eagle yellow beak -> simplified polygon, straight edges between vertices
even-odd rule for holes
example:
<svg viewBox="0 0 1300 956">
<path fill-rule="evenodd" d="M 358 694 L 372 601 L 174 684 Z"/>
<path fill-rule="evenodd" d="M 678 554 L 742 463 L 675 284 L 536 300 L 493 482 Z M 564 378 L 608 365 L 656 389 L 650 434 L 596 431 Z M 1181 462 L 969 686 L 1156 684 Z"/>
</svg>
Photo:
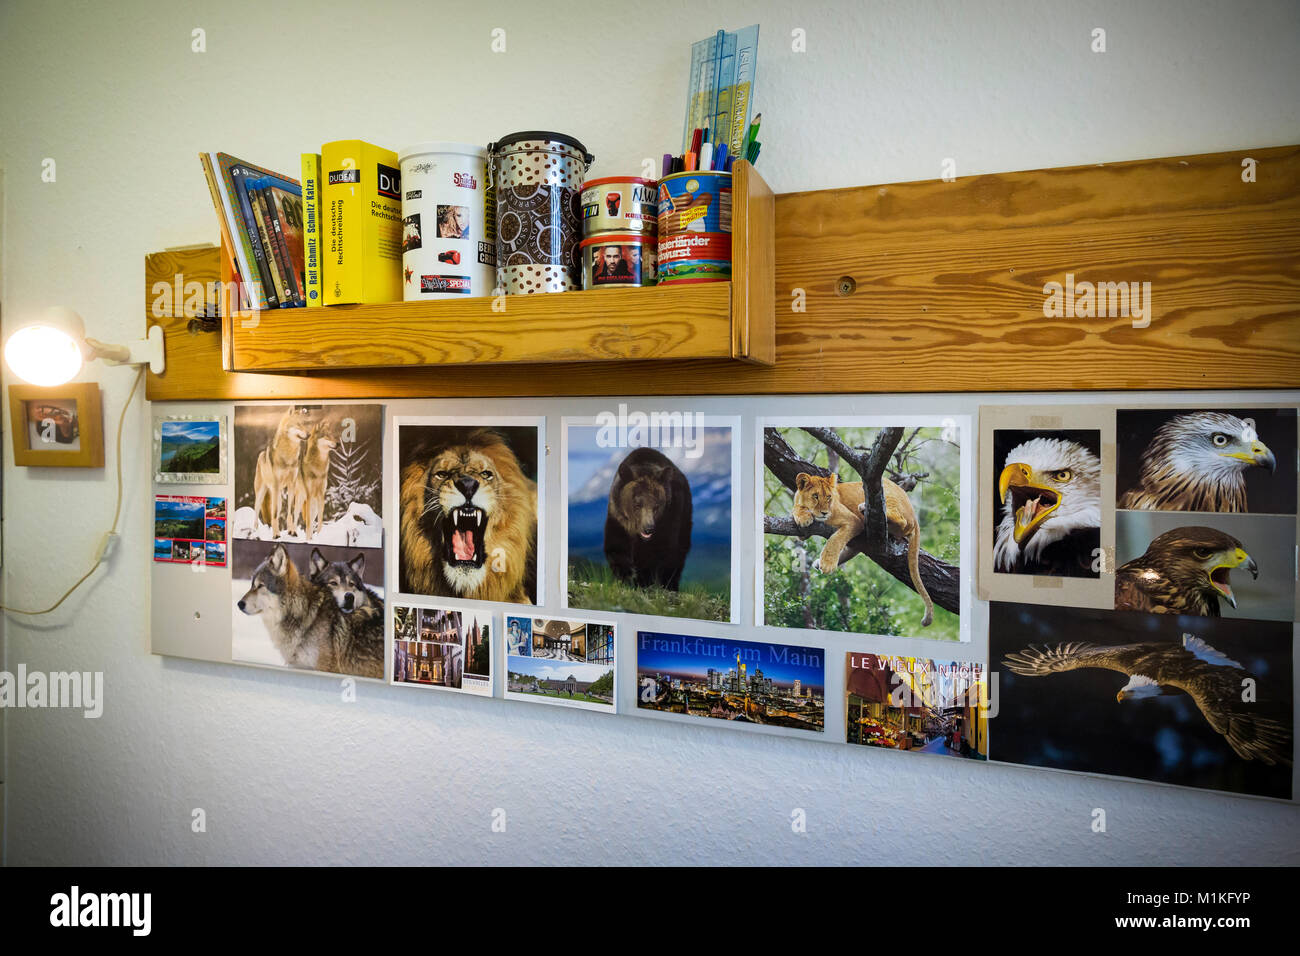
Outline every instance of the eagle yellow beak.
<svg viewBox="0 0 1300 956">
<path fill-rule="evenodd" d="M 1214 556 L 1213 561 L 1207 574 L 1212 588 L 1225 597 L 1233 608 L 1237 608 L 1237 602 L 1230 583 L 1230 570 L 1244 565 L 1252 574 L 1253 579 L 1258 579 L 1258 564 L 1244 549 L 1237 548 L 1230 551 L 1221 552 Z"/>
<path fill-rule="evenodd" d="M 1276 458 L 1272 451 L 1263 443 L 1257 440 L 1252 442 L 1250 452 L 1235 452 L 1225 453 L 1224 456 L 1246 462 L 1252 465 L 1266 468 L 1271 472 L 1275 471 L 1276 465 Z"/>
<path fill-rule="evenodd" d="M 999 501 L 1005 504 L 1010 495 L 1014 515 L 1013 538 L 1018 545 L 1024 545 L 1037 530 L 1060 505 L 1062 498 L 1060 493 L 1041 486 L 1037 475 L 1030 466 L 1022 463 L 1011 463 L 1005 466 L 999 477 Z"/>
</svg>

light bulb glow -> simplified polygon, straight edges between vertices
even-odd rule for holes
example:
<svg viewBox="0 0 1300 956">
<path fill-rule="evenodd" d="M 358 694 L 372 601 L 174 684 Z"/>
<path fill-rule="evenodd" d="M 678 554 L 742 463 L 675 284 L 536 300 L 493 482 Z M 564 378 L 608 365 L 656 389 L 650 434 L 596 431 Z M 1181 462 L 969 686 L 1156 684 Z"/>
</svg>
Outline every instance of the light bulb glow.
<svg viewBox="0 0 1300 956">
<path fill-rule="evenodd" d="M 83 362 L 82 352 L 76 340 L 66 332 L 49 326 L 34 325 L 17 330 L 6 342 L 4 350 L 5 361 L 14 374 L 32 384 L 40 386 L 55 386 L 64 384 L 74 378 L 80 370 Z"/>
</svg>

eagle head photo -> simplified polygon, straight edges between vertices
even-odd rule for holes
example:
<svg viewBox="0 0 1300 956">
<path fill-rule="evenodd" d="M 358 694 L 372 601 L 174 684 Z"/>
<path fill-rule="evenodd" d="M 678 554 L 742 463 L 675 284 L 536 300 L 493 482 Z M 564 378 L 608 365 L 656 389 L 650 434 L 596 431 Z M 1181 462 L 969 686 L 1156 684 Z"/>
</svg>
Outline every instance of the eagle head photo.
<svg viewBox="0 0 1300 956">
<path fill-rule="evenodd" d="M 1002 517 L 995 535 L 994 558 L 996 571 L 1077 576 L 1090 573 L 1099 539 L 1101 520 L 1101 464 L 1097 455 L 1081 443 L 1061 437 L 1037 437 L 1016 445 L 1007 455 L 998 479 L 998 499 L 1002 506 Z"/>
<path fill-rule="evenodd" d="M 1238 567 L 1249 571 L 1256 580 L 1259 574 L 1257 562 L 1248 553 L 1238 539 L 1217 529 L 1205 527 L 1182 527 L 1163 533 L 1151 541 L 1143 555 L 1121 566 L 1116 575 L 1116 609 L 1142 611 L 1152 613 L 1185 614 L 1213 617 L 1220 617 L 1220 599 L 1226 600 L 1234 609 L 1238 600 L 1231 587 L 1230 572 Z"/>
<path fill-rule="evenodd" d="M 1208 512 L 1247 512 L 1246 472 L 1258 467 L 1273 472 L 1277 466 L 1276 456 L 1257 434 L 1254 420 L 1219 411 L 1201 411 L 1177 415 L 1162 424 L 1141 456 L 1139 484 L 1120 496 L 1119 508 L 1130 510 L 1199 511 Z"/>
</svg>

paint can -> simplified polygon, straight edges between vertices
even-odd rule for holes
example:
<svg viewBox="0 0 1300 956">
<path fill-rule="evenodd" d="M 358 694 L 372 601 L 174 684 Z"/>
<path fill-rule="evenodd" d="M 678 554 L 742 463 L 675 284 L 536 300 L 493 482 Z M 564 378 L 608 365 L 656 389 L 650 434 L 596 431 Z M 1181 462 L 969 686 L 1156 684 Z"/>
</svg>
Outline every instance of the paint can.
<svg viewBox="0 0 1300 956">
<path fill-rule="evenodd" d="M 583 240 L 580 247 L 583 261 L 583 288 L 589 290 L 598 288 L 651 286 L 656 284 L 657 246 L 655 236 L 642 233 L 603 233 Z"/>
<path fill-rule="evenodd" d="M 658 204 L 657 199 L 657 185 L 654 181 L 641 178 L 617 176 L 590 180 L 584 184 L 581 195 L 583 234 L 588 237 L 606 232 L 644 232 L 653 237 L 657 231 Z"/>
<path fill-rule="evenodd" d="M 541 131 L 524 131 L 505 137 L 490 145 L 495 201 L 497 284 L 506 295 L 569 291 L 581 288 L 580 241 L 580 195 L 587 171 L 594 158 L 577 139 L 564 134 Z"/>
<path fill-rule="evenodd" d="M 658 233 L 660 237 L 673 236 L 686 232 L 707 233 L 731 233 L 732 174 L 728 171 L 692 171 L 669 175 L 660 181 L 658 188 Z"/>
<path fill-rule="evenodd" d="M 487 148 L 468 144 L 435 142 L 418 144 L 402 150 L 399 156 L 402 178 L 402 230 L 403 300 L 408 301 L 490 295 L 496 280 L 494 223 L 487 178 Z"/>
<path fill-rule="evenodd" d="M 731 280 L 731 234 L 685 232 L 680 234 L 658 237 L 657 285 L 677 285 Z"/>
</svg>

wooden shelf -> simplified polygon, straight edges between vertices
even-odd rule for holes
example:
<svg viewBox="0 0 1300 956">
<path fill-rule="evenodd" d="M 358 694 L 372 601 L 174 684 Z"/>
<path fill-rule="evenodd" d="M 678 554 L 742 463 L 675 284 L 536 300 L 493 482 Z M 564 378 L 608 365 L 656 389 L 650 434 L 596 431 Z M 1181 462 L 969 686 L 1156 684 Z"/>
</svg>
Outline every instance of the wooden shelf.
<svg viewBox="0 0 1300 956">
<path fill-rule="evenodd" d="M 298 353 L 314 352 L 312 372 L 232 371 L 237 335 L 241 362 L 299 364 L 236 327 L 228 336 L 193 329 L 193 307 L 159 311 L 153 289 L 173 286 L 176 276 L 216 285 L 220 255 L 215 247 L 155 253 L 146 257 L 146 323 L 165 326 L 167 372 L 148 376 L 148 397 L 154 401 L 468 396 L 963 392 L 1152 389 L 1262 389 L 1300 386 L 1300 146 L 1287 146 L 929 181 L 777 195 L 774 217 L 746 213 L 771 199 L 760 179 L 745 171 L 734 183 L 734 244 L 746 247 L 746 267 L 729 283 L 694 289 L 626 290 L 506 298 L 506 314 L 491 313 L 489 300 L 440 306 L 459 323 L 448 350 L 483 349 L 477 364 L 369 368 L 325 364 L 346 338 L 358 350 L 395 347 L 357 334 L 346 307 L 280 311 L 269 318 Z M 1155 306 L 1149 327 L 1120 316 L 1044 317 L 1044 285 L 1069 274 L 1092 281 L 1150 281 Z M 573 322 L 573 342 L 550 330 L 549 353 L 523 375 L 485 374 L 482 362 L 528 347 L 528 316 L 535 329 Z M 421 361 L 447 332 L 433 324 L 418 329 Z M 549 358 L 568 347 L 585 352 L 582 365 Z M 1257 181 L 1242 182 L 1243 157 L 1257 161 Z M 760 253 L 775 255 L 768 278 L 761 279 Z M 688 311 L 693 317 L 689 338 L 675 323 Z M 492 331 L 492 352 L 477 340 L 484 324 Z M 600 316 L 584 309 L 609 294 Z M 331 327 L 315 315 L 348 317 Z M 314 322 L 291 335 L 290 323 Z M 724 316 L 732 344 L 722 344 Z"/>
<path fill-rule="evenodd" d="M 604 289 L 581 292 L 288 309 L 233 313 L 225 324 L 226 368 L 236 372 L 285 372 L 463 365 L 527 364 L 659 360 L 730 360 L 771 366 L 775 355 L 773 244 L 774 196 L 748 163 L 737 164 L 733 181 L 733 281 L 650 288 Z"/>
</svg>

